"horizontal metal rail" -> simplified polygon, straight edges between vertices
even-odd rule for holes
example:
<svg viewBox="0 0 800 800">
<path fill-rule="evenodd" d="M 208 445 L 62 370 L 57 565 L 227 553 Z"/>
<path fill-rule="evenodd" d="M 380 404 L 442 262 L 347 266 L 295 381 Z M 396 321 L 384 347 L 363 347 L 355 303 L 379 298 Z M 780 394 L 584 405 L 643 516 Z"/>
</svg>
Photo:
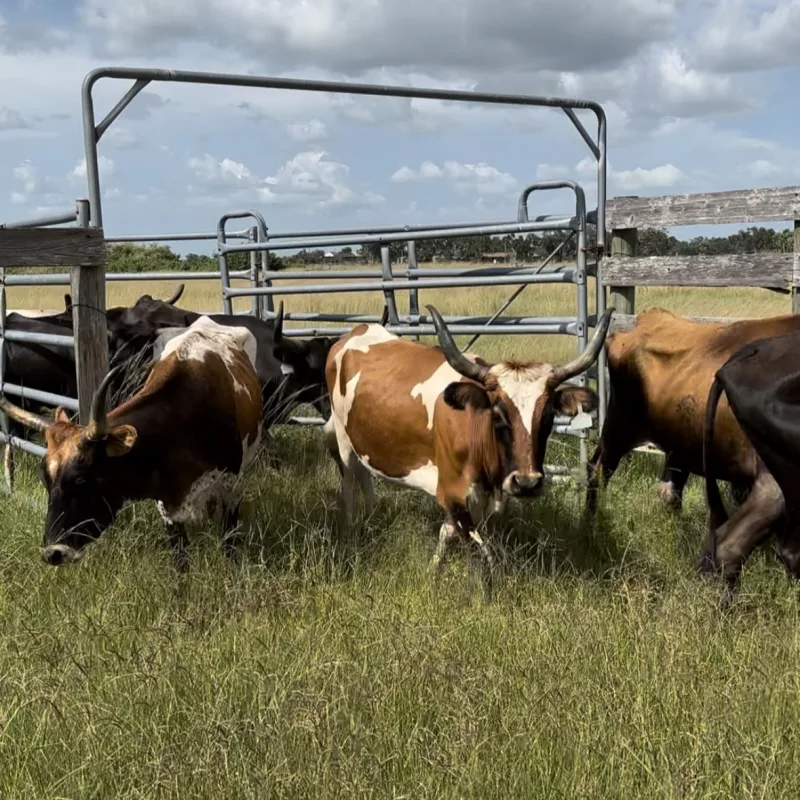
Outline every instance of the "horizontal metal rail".
<svg viewBox="0 0 800 800">
<path fill-rule="evenodd" d="M 77 399 L 52 393 L 20 386 L 14 384 L 2 382 L 2 392 L 27 399 L 55 406 L 61 405 L 75 412 L 79 412 L 79 404 Z"/>
<path fill-rule="evenodd" d="M 382 320 L 379 315 L 314 312 L 287 312 L 283 316 L 284 320 L 316 322 L 343 322 L 377 324 Z M 511 316 L 495 318 L 499 324 L 512 325 L 557 324 L 572 324 L 577 320 L 574 316 L 534 317 Z M 454 315 L 443 315 L 444 321 L 448 324 L 486 324 L 491 320 L 494 325 L 494 318 L 486 316 Z M 399 315 L 400 322 L 408 324 L 422 322 L 431 322 L 430 318 L 427 314 L 415 315 Z M 267 313 L 264 319 L 275 319 L 277 313 Z"/>
<path fill-rule="evenodd" d="M 0 442 L 9 443 L 13 446 L 39 457 L 44 457 L 46 453 L 46 448 L 43 447 L 19 438 L 15 436 L 11 436 L 0 430 Z"/>
<path fill-rule="evenodd" d="M 375 244 L 388 245 L 394 242 L 413 241 L 442 238 L 494 235 L 509 233 L 549 232 L 561 230 L 578 230 L 582 224 L 580 218 L 572 216 L 543 222 L 512 222 L 486 226 L 476 226 L 469 228 L 439 228 L 426 231 L 401 231 L 389 234 L 314 238 L 283 241 L 251 242 L 235 245 L 218 244 L 218 252 L 225 253 L 317 248 L 359 244 Z"/>
<path fill-rule="evenodd" d="M 186 233 L 170 234 L 166 233 L 164 234 L 122 234 L 107 236 L 104 237 L 105 241 L 110 243 L 139 242 L 180 241 L 194 241 L 217 240 L 217 233 Z M 245 240 L 249 238 L 248 230 L 231 232 L 227 234 L 227 238 L 237 238 Z"/>
<path fill-rule="evenodd" d="M 403 268 L 398 270 L 393 270 L 392 274 L 395 278 L 416 276 L 425 277 L 450 277 L 476 275 L 497 275 L 524 274 L 524 271 L 539 269 L 541 265 L 525 265 L 504 266 L 493 266 L 475 267 L 464 269 L 440 268 L 419 268 L 411 270 Z M 383 271 L 375 269 L 349 270 L 332 270 L 284 271 L 269 270 L 260 274 L 265 280 L 316 280 L 374 278 L 383 277 Z M 559 271 L 555 269 L 550 271 Z"/>
<path fill-rule="evenodd" d="M 77 211 L 74 207 L 72 210 L 61 213 L 26 220 L 13 223 L 0 224 L 0 228 L 20 228 L 43 227 L 76 222 L 77 218 Z"/>
<path fill-rule="evenodd" d="M 244 297 L 256 295 L 318 294 L 366 292 L 409 289 L 462 288 L 477 286 L 496 286 L 524 284 L 555 284 L 576 283 L 576 272 L 574 268 L 555 273 L 530 274 L 513 276 L 487 276 L 456 278 L 437 278 L 426 280 L 384 280 L 367 283 L 339 283 L 309 286 L 298 284 L 276 287 L 223 288 L 223 295 L 227 297 Z"/>
<path fill-rule="evenodd" d="M 578 321 L 572 317 L 568 323 L 560 324 L 535 324 L 495 325 L 488 326 L 477 324 L 448 324 L 448 328 L 453 335 L 473 335 L 478 332 L 484 335 L 501 335 L 505 334 L 534 335 L 577 335 Z M 352 328 L 334 328 L 314 327 L 312 328 L 301 328 L 287 329 L 282 332 L 288 336 L 306 337 L 315 336 L 339 336 L 350 333 Z M 395 325 L 387 324 L 383 327 L 388 331 L 399 336 L 434 336 L 438 333 L 433 325 Z"/>
<path fill-rule="evenodd" d="M 221 277 L 218 271 L 197 272 L 188 271 L 184 272 L 164 272 L 106 273 L 106 282 L 135 281 L 168 281 L 217 280 Z M 4 283 L 8 286 L 55 286 L 71 284 L 71 276 L 67 274 L 55 273 L 56 274 L 37 273 L 31 274 L 6 275 Z M 249 277 L 249 270 L 239 270 L 229 274 L 231 278 L 244 279 Z"/>
<path fill-rule="evenodd" d="M 488 221 L 480 223 L 467 222 L 414 225 L 398 225 L 366 228 L 328 229 L 304 231 L 270 232 L 269 240 L 293 238 L 312 238 L 348 235 L 384 234 L 407 231 L 412 232 L 423 232 L 445 228 L 451 230 L 474 227 L 478 225 L 487 226 L 502 224 L 502 222 L 493 222 Z M 543 222 L 556 220 L 563 221 L 571 218 L 570 215 L 541 215 L 533 219 L 537 222 Z M 596 224 L 596 210 L 587 212 L 587 223 Z"/>
<path fill-rule="evenodd" d="M 74 337 L 70 335 L 63 335 L 36 333 L 25 331 L 6 330 L 0 332 L 0 339 L 4 339 L 8 341 L 38 344 L 49 344 L 74 348 L 75 344 Z"/>
</svg>

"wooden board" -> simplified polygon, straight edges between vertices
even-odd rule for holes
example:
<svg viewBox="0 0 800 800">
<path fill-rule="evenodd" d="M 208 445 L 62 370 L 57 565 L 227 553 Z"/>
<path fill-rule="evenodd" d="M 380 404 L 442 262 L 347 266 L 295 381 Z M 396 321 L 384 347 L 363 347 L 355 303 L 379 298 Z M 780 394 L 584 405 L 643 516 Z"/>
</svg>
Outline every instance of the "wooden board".
<svg viewBox="0 0 800 800">
<path fill-rule="evenodd" d="M 100 267 L 106 265 L 106 248 L 102 229 L 68 228 L 0 228 L 0 267 Z"/>
<path fill-rule="evenodd" d="M 636 314 L 623 314 L 615 312 L 611 320 L 608 333 L 625 332 L 632 330 L 635 326 Z M 693 316 L 682 317 L 693 322 L 710 323 L 731 323 L 745 318 L 733 317 Z"/>
<path fill-rule="evenodd" d="M 603 262 L 603 279 L 607 286 L 691 286 L 723 287 L 728 286 L 743 287 L 786 288 L 792 284 L 795 258 L 794 253 L 760 253 L 711 256 L 694 256 L 610 257 Z"/>
<path fill-rule="evenodd" d="M 787 221 L 800 217 L 800 186 L 785 187 L 650 197 L 616 197 L 607 201 L 606 224 L 607 229 L 668 227 L 705 224 L 718 224 Z"/>
</svg>

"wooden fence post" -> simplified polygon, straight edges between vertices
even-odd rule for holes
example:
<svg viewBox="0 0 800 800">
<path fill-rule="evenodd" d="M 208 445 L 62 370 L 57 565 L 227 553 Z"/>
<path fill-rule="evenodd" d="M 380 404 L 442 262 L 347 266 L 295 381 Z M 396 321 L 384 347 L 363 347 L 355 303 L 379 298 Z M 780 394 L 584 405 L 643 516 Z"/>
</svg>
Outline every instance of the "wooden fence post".
<svg viewBox="0 0 800 800">
<path fill-rule="evenodd" d="M 794 223 L 793 251 L 794 259 L 793 261 L 791 295 L 792 313 L 800 313 L 800 218 L 795 218 Z"/>
<path fill-rule="evenodd" d="M 75 355 L 80 424 L 86 425 L 89 421 L 94 393 L 109 370 L 108 340 L 105 310 L 105 248 L 102 263 L 98 264 L 73 266 L 71 270 L 71 287 L 73 306 L 73 333 L 75 341 Z M 87 200 L 78 200 L 78 227 L 89 227 L 89 208 Z"/>
<path fill-rule="evenodd" d="M 639 231 L 635 228 L 626 228 L 611 230 L 611 257 L 626 256 L 635 256 Z M 616 307 L 616 314 L 635 314 L 635 286 L 613 286 L 609 286 L 610 296 L 609 305 Z"/>
</svg>

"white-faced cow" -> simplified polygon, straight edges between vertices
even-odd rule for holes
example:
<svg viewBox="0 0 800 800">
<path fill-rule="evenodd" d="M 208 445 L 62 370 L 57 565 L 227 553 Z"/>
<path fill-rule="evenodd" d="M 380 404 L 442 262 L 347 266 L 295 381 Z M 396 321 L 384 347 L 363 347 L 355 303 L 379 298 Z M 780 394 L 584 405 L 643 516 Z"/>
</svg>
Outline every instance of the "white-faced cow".
<svg viewBox="0 0 800 800">
<path fill-rule="evenodd" d="M 438 348 L 399 338 L 379 325 L 360 324 L 331 347 L 325 373 L 333 413 L 324 427 L 326 444 L 340 470 L 342 481 L 340 500 L 346 522 L 351 517 L 357 484 L 361 487 L 368 509 L 374 504 L 372 475 L 426 492 L 435 497 L 446 512 L 432 566 L 438 571 L 448 545 L 459 537 L 472 542 L 481 550 L 485 598 L 491 600 L 492 568 L 491 555 L 473 520 L 491 498 L 495 511 L 502 512 L 506 497 L 534 497 L 544 489 L 544 455 L 556 413 L 571 416 L 594 409 L 597 398 L 591 389 L 562 384 L 586 370 L 595 361 L 605 338 L 614 308 L 606 310 L 586 351 L 565 365 L 507 360 L 492 364 L 459 351 L 440 313 L 428 305 L 438 336 Z"/>
<path fill-rule="evenodd" d="M 148 498 L 157 501 L 166 526 L 178 569 L 187 568 L 185 524 L 199 521 L 216 510 L 221 511 L 223 535 L 237 523 L 240 495 L 237 478 L 253 459 L 261 437 L 260 385 L 255 370 L 255 339 L 247 329 L 219 325 L 203 317 L 165 344 L 142 389 L 122 405 L 106 413 L 106 396 L 114 371 L 109 372 L 95 394 L 90 424 L 84 427 L 71 421 L 61 407 L 51 422 L 16 407 L 0 395 L 0 407 L 16 420 L 44 432 L 47 450 L 39 468 L 48 493 L 48 509 L 42 548 L 43 559 L 52 566 L 75 562 L 114 520 L 123 505 Z"/>
</svg>

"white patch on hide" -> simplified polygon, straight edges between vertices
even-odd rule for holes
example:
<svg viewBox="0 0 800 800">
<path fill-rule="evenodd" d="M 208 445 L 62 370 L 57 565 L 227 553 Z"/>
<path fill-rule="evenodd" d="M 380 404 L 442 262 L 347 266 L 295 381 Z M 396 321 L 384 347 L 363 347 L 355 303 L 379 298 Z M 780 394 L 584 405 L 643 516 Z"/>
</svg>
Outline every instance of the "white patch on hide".
<svg viewBox="0 0 800 800">
<path fill-rule="evenodd" d="M 525 428 L 530 436 L 532 429 L 533 414 L 537 402 L 543 393 L 547 380 L 552 370 L 552 366 L 548 364 L 543 364 L 520 370 L 511 369 L 502 362 L 491 367 L 491 372 L 497 379 L 499 387 L 508 397 L 518 410 Z"/>
<path fill-rule="evenodd" d="M 420 398 L 426 409 L 428 418 L 427 428 L 432 431 L 436 401 L 450 383 L 461 381 L 462 376 L 445 361 L 435 370 L 431 376 L 424 381 L 417 384 L 411 389 L 410 395 L 412 399 Z"/>
</svg>

